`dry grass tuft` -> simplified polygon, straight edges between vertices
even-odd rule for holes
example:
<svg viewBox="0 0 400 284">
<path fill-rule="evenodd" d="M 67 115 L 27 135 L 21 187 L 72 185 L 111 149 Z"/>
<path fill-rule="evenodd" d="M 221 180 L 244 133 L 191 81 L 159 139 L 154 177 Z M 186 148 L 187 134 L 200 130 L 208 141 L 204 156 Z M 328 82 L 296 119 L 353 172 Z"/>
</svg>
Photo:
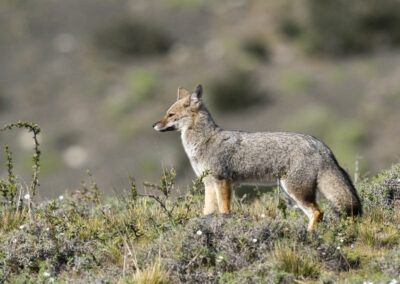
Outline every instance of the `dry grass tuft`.
<svg viewBox="0 0 400 284">
<path fill-rule="evenodd" d="M 297 278 L 316 278 L 319 276 L 322 266 L 318 263 L 314 257 L 308 254 L 301 253 L 296 246 L 296 243 L 292 245 L 287 242 L 281 242 L 276 244 L 271 254 L 276 264 L 279 269 L 292 274 Z"/>
<path fill-rule="evenodd" d="M 25 209 L 21 212 L 17 212 L 6 210 L 5 211 L 0 213 L 0 225 L 1 231 L 8 232 L 9 232 L 15 229 L 21 225 L 22 225 L 27 216 L 27 213 Z"/>
<path fill-rule="evenodd" d="M 136 272 L 133 275 L 132 279 L 134 283 L 145 284 L 163 284 L 170 283 L 170 279 L 169 272 L 165 270 L 164 266 L 160 258 L 157 258 L 152 264 L 148 265 L 145 269 L 141 269 L 136 266 L 137 268 Z"/>
</svg>

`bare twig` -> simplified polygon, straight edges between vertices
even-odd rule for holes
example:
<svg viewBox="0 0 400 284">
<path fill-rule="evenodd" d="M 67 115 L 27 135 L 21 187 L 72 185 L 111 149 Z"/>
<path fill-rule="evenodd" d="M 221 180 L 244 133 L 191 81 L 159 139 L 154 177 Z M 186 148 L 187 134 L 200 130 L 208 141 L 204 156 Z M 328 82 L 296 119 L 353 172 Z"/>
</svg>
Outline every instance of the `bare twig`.
<svg viewBox="0 0 400 284">
<path fill-rule="evenodd" d="M 39 147 L 40 145 L 38 141 L 38 134 L 42 131 L 36 123 L 18 121 L 18 122 L 5 125 L 0 131 L 4 131 L 13 129 L 14 128 L 23 128 L 28 129 L 28 131 L 33 133 L 34 149 L 33 157 L 32 158 L 33 163 L 32 170 L 33 168 L 32 179 L 30 189 L 33 197 L 34 195 L 35 197 L 37 187 L 39 186 L 38 176 L 40 171 L 40 157 L 41 153 Z"/>
<path fill-rule="evenodd" d="M 139 194 L 139 196 L 152 198 L 153 199 L 157 201 L 160 205 L 161 207 L 168 216 L 170 218 L 172 218 L 173 217 L 170 211 L 170 210 L 167 209 L 165 204 L 164 203 L 158 196 L 145 194 L 146 195 Z"/>
<path fill-rule="evenodd" d="M 29 192 L 28 205 L 29 212 L 31 212 L 31 207 L 32 199 L 36 194 L 37 189 L 39 185 L 39 180 L 38 178 L 40 170 L 40 157 L 41 153 L 39 147 L 38 135 L 42 131 L 36 123 L 18 121 L 18 122 L 5 125 L 0 131 L 11 130 L 15 128 L 24 128 L 33 133 L 34 151 L 32 159 L 33 163 L 32 170 L 32 177 L 31 184 L 29 188 Z M 7 150 L 8 152 L 8 147 Z"/>
</svg>

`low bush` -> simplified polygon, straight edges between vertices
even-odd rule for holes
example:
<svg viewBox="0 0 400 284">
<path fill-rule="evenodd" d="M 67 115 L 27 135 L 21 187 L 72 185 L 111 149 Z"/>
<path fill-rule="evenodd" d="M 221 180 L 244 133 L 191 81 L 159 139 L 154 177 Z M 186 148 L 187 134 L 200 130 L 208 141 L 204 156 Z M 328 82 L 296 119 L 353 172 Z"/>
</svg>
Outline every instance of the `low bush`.
<svg viewBox="0 0 400 284">
<path fill-rule="evenodd" d="M 136 21 L 126 18 L 122 18 L 99 30 L 95 35 L 95 44 L 100 48 L 114 55 L 123 57 L 157 55 L 166 53 L 172 45 L 172 39 L 167 33 L 160 28 L 144 22 Z"/>
<path fill-rule="evenodd" d="M 210 83 L 211 97 L 211 102 L 218 110 L 225 111 L 234 111 L 244 109 L 257 104 L 266 102 L 268 99 L 265 94 L 261 92 L 259 85 L 254 73 L 242 70 L 234 69 L 223 77 L 217 78 Z"/>
<path fill-rule="evenodd" d="M 336 56 L 349 55 L 368 52 L 378 48 L 399 46 L 400 42 L 400 3 L 395 0 L 367 0 L 347 1 L 343 0 L 335 1 L 305 0 L 298 3 L 286 2 L 283 10 L 279 19 L 279 31 L 288 38 L 297 39 L 307 52 L 321 54 Z"/>
<path fill-rule="evenodd" d="M 256 59 L 263 61 L 268 61 L 270 57 L 270 51 L 267 45 L 263 39 L 258 37 L 252 37 L 245 39 L 242 44 L 242 47 L 245 52 L 250 55 Z"/>
<path fill-rule="evenodd" d="M 368 178 L 359 183 L 358 186 L 361 198 L 364 205 L 368 210 L 372 210 L 376 208 L 384 208 L 391 212 L 397 211 L 400 207 L 400 165 L 394 165 L 391 169 L 382 171 L 377 175 L 371 178 Z"/>
</svg>

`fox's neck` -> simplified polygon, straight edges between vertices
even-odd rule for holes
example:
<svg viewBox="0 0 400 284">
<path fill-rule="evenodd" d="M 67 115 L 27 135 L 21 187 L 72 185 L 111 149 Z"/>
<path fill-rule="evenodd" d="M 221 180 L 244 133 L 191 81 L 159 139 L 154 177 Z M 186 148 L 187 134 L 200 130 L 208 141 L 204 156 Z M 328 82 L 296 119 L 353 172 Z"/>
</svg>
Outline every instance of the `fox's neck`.
<svg viewBox="0 0 400 284">
<path fill-rule="evenodd" d="M 208 110 L 203 105 L 198 114 L 194 119 L 192 125 L 186 129 L 182 130 L 182 141 L 185 148 L 188 152 L 188 148 L 196 147 L 209 139 L 218 131 L 219 131 L 219 127 L 217 126 Z"/>
</svg>

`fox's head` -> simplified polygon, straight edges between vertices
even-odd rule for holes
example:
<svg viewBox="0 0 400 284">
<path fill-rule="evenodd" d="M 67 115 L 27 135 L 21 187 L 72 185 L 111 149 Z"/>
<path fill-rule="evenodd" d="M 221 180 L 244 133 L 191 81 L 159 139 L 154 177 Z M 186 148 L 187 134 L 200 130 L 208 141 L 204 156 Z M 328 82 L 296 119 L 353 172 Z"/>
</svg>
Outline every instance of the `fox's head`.
<svg viewBox="0 0 400 284">
<path fill-rule="evenodd" d="M 178 88 L 178 95 L 177 100 L 167 111 L 165 115 L 162 119 L 157 122 L 153 124 L 153 128 L 158 131 L 164 132 L 165 131 L 171 131 L 176 130 L 180 131 L 188 128 L 193 124 L 197 117 L 200 109 L 202 105 L 202 86 L 198 85 L 193 93 L 189 93 L 186 89 L 182 88 Z"/>
</svg>

